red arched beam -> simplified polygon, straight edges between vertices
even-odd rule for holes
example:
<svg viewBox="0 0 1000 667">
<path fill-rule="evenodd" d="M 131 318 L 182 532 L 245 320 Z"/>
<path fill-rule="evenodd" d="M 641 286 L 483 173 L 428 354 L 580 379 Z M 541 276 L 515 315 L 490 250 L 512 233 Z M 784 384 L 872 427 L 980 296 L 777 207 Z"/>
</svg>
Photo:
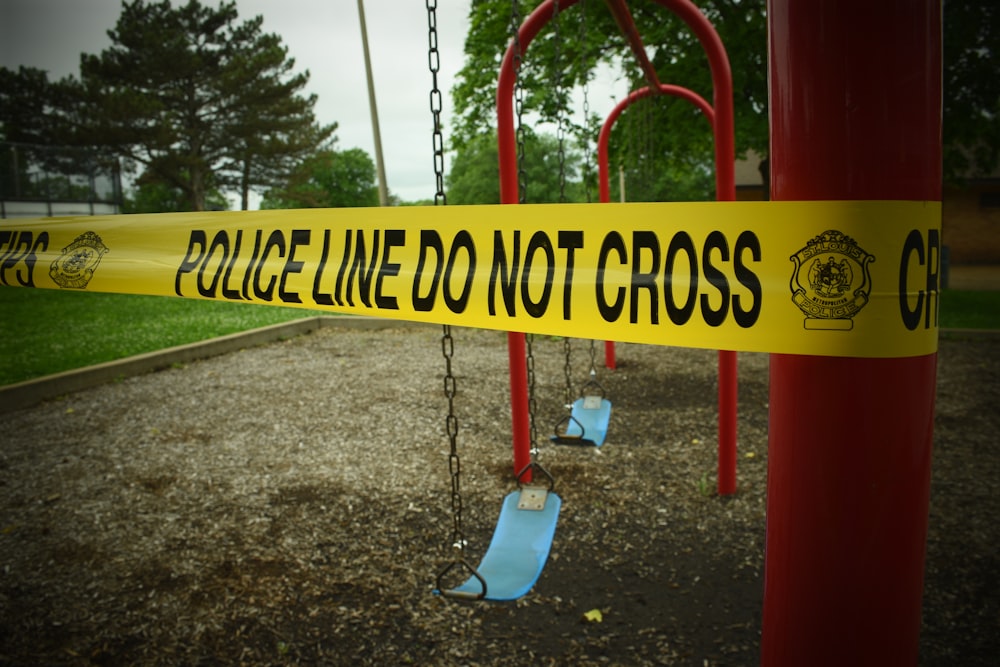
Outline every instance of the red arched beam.
<svg viewBox="0 0 1000 667">
<path fill-rule="evenodd" d="M 600 130 L 597 149 L 599 177 L 599 201 L 603 203 L 610 202 L 608 146 L 612 127 L 622 112 L 637 100 L 656 94 L 667 94 L 685 99 L 696 105 L 707 118 L 714 131 L 714 110 L 701 96 L 686 88 L 667 84 L 657 84 L 656 88 L 648 86 L 632 92 L 622 101 L 612 109 Z M 616 368 L 616 353 L 614 341 L 605 341 L 605 366 L 610 369 Z"/>
<path fill-rule="evenodd" d="M 597 146 L 597 154 L 599 174 L 599 201 L 603 203 L 610 202 L 609 177 L 609 144 L 612 127 L 624 110 L 640 99 L 651 96 L 657 93 L 675 96 L 689 101 L 699 108 L 708 120 L 714 131 L 715 123 L 715 114 L 713 109 L 701 96 L 686 88 L 667 84 L 660 84 L 658 92 L 648 86 L 631 92 L 628 97 L 617 104 L 608 115 L 600 131 Z"/>
</svg>

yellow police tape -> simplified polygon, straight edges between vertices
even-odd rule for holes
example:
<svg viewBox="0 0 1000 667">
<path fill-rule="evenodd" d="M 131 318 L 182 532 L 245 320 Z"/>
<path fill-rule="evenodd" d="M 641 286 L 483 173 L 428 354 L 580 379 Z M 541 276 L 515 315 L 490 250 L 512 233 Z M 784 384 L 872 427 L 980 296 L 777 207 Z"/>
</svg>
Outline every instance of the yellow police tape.
<svg viewBox="0 0 1000 667">
<path fill-rule="evenodd" d="M 6 220 L 0 226 L 0 285 L 159 295 L 311 308 L 336 312 L 541 334 L 703 348 L 835 356 L 902 357 L 936 352 L 941 241 L 940 203 L 903 201 L 828 201 L 416 207 L 225 212 Z"/>
</svg>

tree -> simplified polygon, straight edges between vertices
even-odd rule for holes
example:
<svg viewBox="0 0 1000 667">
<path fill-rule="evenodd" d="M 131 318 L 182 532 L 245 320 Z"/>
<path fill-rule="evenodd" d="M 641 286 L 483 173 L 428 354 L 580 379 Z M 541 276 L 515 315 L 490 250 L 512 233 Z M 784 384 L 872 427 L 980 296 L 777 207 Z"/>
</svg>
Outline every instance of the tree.
<svg viewBox="0 0 1000 667">
<path fill-rule="evenodd" d="M 466 142 L 456 153 L 446 179 L 446 190 L 449 204 L 500 204 L 498 151 L 495 132 L 483 135 Z"/>
<path fill-rule="evenodd" d="M 157 213 L 172 212 L 186 212 L 191 211 L 190 202 L 180 190 L 156 179 L 152 174 L 145 173 L 136 180 L 135 187 L 124 196 L 121 211 L 125 214 Z M 223 193 L 217 189 L 213 188 L 206 193 L 205 210 L 229 210 L 229 202 Z"/>
<path fill-rule="evenodd" d="M 250 188 L 270 186 L 297 161 L 333 134 L 335 126 L 319 126 L 311 113 L 316 97 L 299 95 L 309 80 L 308 72 L 292 74 L 294 63 L 276 35 L 262 33 L 260 16 L 237 25 L 236 3 L 223 3 L 216 9 L 204 7 L 196 0 L 174 9 L 168 0 L 149 3 L 137 0 L 124 3 L 116 27 L 108 32 L 113 44 L 98 56 L 82 55 L 79 92 L 82 103 L 74 113 L 78 133 L 111 147 L 121 155 L 142 165 L 154 179 L 182 192 L 193 210 L 204 210 L 206 194 L 213 187 L 237 186 L 245 205 Z"/>
<path fill-rule="evenodd" d="M 47 73 L 42 70 L 22 66 L 15 71 L 4 67 L 0 69 L 0 141 L 22 144 L 39 145 L 50 145 L 56 130 L 54 119 L 56 112 L 56 86 L 49 82 Z"/>
<path fill-rule="evenodd" d="M 944 61 L 943 92 L 943 108 L 944 174 L 950 181 L 965 177 L 988 176 L 1000 166 L 1000 79 L 997 75 L 1000 70 L 1000 6 L 991 0 L 967 1 L 945 0 L 943 13 L 944 29 L 943 53 Z"/>
<path fill-rule="evenodd" d="M 1000 6 L 989 0 L 943 0 L 943 121 L 944 175 L 950 179 L 991 175 L 1000 161 L 1000 47 Z M 565 86 L 580 85 L 599 61 L 612 65 L 631 83 L 632 90 L 645 84 L 638 76 L 624 39 L 602 3 L 585 0 L 560 15 L 560 40 L 549 27 L 536 38 L 524 57 L 525 110 L 550 121 L 559 101 L 553 82 L 561 79 Z M 640 101 L 622 115 L 614 129 L 610 144 L 611 164 L 624 164 L 629 182 L 640 186 L 626 189 L 645 199 L 664 196 L 663 192 L 643 186 L 639 165 L 655 165 L 656 174 L 674 174 L 670 181 L 674 186 L 698 172 L 690 172 L 692 156 L 704 155 L 697 170 L 711 169 L 710 136 L 703 119 L 679 102 L 665 102 L 658 99 L 651 116 L 639 109 L 650 100 Z M 698 6 L 715 27 L 728 53 L 733 75 L 737 158 L 752 150 L 763 158 L 760 168 L 765 186 L 768 181 L 767 57 L 765 0 L 700 0 Z M 453 92 L 459 117 L 453 134 L 457 147 L 493 125 L 495 85 L 501 57 L 510 35 L 511 3 L 506 0 L 473 0 L 465 49 L 466 59 Z M 662 82 L 683 85 L 711 100 L 711 89 L 708 64 L 691 32 L 662 7 L 653 3 L 630 3 L 634 20 L 648 48 Z M 518 4 L 522 18 L 531 7 L 523 0 Z M 586 15 L 585 27 L 580 27 L 580 15 Z M 555 59 L 557 41 L 560 60 Z"/>
<path fill-rule="evenodd" d="M 361 149 L 356 148 L 343 151 L 325 149 L 317 152 L 294 169 L 285 185 L 268 190 L 261 204 L 261 209 L 365 207 L 379 205 L 378 187 L 376 182 L 375 165 L 371 157 Z"/>
<path fill-rule="evenodd" d="M 705 172 L 712 172 L 711 130 L 698 111 L 686 102 L 664 98 L 649 98 L 635 103 L 614 125 L 610 149 L 611 165 L 624 164 L 630 184 L 642 186 L 628 189 L 630 198 L 652 200 L 702 194 Z M 600 62 L 617 69 L 633 90 L 646 85 L 613 18 L 602 3 L 586 0 L 563 12 L 539 34 L 525 53 L 523 69 L 524 111 L 544 121 L 553 121 L 560 107 L 565 107 L 566 89 L 584 84 Z M 765 0 L 706 0 L 698 5 L 715 26 L 727 49 L 733 68 L 736 145 L 738 157 L 752 150 L 766 157 L 768 144 Z M 458 116 L 453 138 L 458 147 L 494 124 L 495 89 L 500 60 L 511 33 L 511 3 L 504 0 L 473 0 L 470 16 L 470 30 L 465 43 L 466 59 L 453 92 Z M 709 100 L 713 99 L 709 64 L 694 34 L 668 10 L 651 2 L 631 5 L 633 17 L 662 82 L 686 86 Z M 586 126 L 573 128 L 579 138 L 586 133 L 592 143 L 602 119 L 587 118 Z M 520 2 L 520 17 L 527 16 L 529 2 Z M 641 173 L 656 174 L 643 179 Z"/>
<path fill-rule="evenodd" d="M 72 147 L 75 141 L 67 110 L 73 106 L 75 85 L 71 79 L 50 83 L 47 73 L 41 70 L 22 66 L 15 70 L 0 67 L 0 141 L 5 144 L 4 152 L 13 158 L 0 161 L 0 170 L 4 184 L 13 183 L 15 178 L 22 186 L 32 173 L 37 176 L 39 171 L 49 174 L 92 174 L 101 170 L 108 172 L 117 170 L 117 161 L 99 146 Z"/>
<path fill-rule="evenodd" d="M 564 192 L 566 201 L 582 201 L 582 185 L 575 180 L 580 159 L 579 153 L 564 145 L 563 168 L 566 184 L 564 189 L 560 184 L 560 174 L 558 140 L 552 135 L 537 135 L 526 129 L 523 167 L 527 201 L 531 203 L 554 203 L 562 201 Z M 454 204 L 500 204 L 498 152 L 496 132 L 491 132 L 479 136 L 467 142 L 457 151 L 447 178 L 447 190 L 448 202 Z"/>
</svg>

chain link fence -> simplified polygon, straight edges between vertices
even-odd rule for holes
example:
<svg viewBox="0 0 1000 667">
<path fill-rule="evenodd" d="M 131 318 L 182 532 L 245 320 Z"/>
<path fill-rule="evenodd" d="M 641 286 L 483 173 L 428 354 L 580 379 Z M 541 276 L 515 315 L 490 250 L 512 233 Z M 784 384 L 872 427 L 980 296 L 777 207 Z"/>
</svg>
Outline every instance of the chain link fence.
<svg viewBox="0 0 1000 667">
<path fill-rule="evenodd" d="M 122 191 L 120 167 L 117 158 L 108 156 L 95 149 L 74 147 L 56 147 L 7 142 L 1 142 L 0 147 L 0 218 L 63 215 L 91 215 L 119 213 L 122 205 Z"/>
</svg>

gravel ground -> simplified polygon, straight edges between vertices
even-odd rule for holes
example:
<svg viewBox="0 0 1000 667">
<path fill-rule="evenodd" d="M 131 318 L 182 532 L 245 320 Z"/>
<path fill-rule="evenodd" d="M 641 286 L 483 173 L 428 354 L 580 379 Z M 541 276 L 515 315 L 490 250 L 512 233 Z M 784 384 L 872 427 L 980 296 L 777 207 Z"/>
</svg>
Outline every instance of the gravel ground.
<svg viewBox="0 0 1000 667">
<path fill-rule="evenodd" d="M 607 444 L 598 450 L 543 444 L 539 461 L 553 474 L 564 505 L 549 562 L 533 592 L 515 603 L 454 603 L 431 594 L 437 572 L 450 561 L 451 506 L 439 331 L 412 327 L 379 331 L 325 328 L 307 335 L 116 382 L 0 417 L 0 663 L 23 665 L 349 664 L 354 665 L 750 665 L 759 662 L 767 453 L 768 355 L 740 354 L 739 492 L 728 499 L 715 496 L 715 353 L 698 350 L 620 344 L 618 371 L 600 373 L 615 407 Z M 1000 646 L 998 487 L 1000 461 L 994 445 L 1000 422 L 1000 338 L 942 339 L 921 665 L 993 665 Z M 464 527 L 473 561 L 486 550 L 502 497 L 512 488 L 505 336 L 499 332 L 455 330 Z M 535 339 L 540 429 L 543 437 L 562 414 L 563 382 L 562 340 Z M 588 344 L 576 341 L 574 379 L 585 380 Z M 601 622 L 584 618 L 592 609 L 601 611 Z"/>
</svg>

